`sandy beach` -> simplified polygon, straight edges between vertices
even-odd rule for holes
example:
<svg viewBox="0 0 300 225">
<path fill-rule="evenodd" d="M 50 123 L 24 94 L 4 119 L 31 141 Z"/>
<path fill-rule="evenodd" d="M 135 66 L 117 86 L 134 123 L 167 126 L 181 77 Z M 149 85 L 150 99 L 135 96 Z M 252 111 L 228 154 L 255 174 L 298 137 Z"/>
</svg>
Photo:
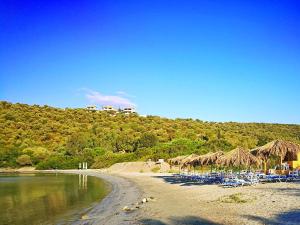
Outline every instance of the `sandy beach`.
<svg viewBox="0 0 300 225">
<path fill-rule="evenodd" d="M 89 175 L 97 176 L 107 180 L 113 184 L 118 183 L 111 194 L 91 212 L 90 217 L 97 215 L 100 217 L 96 220 L 91 220 L 89 224 L 134 224 L 157 225 L 167 225 L 184 224 L 188 225 L 201 224 L 256 224 L 284 224 L 293 225 L 300 224 L 300 182 L 267 183 L 254 186 L 249 186 L 234 188 L 224 188 L 217 185 L 202 185 L 184 181 L 174 177 L 168 173 L 121 173 L 105 172 L 101 171 L 89 171 L 83 172 Z M 143 205 L 142 203 L 139 208 L 129 213 L 122 210 L 124 206 L 133 207 L 135 202 L 139 202 L 146 197 L 154 198 Z M 238 201 L 231 201 L 230 196 L 238 196 Z"/>
<path fill-rule="evenodd" d="M 234 188 L 225 188 L 215 185 L 204 185 L 182 182 L 178 179 L 174 179 L 171 174 L 137 173 L 120 174 L 131 180 L 143 191 L 145 196 L 153 196 L 155 200 L 148 203 L 145 207 L 141 209 L 142 215 L 141 224 L 155 224 L 159 225 L 168 224 L 247 224 L 292 224 L 290 225 L 300 224 L 300 183 L 276 183 L 260 184 L 253 186 Z M 227 201 L 229 195 L 237 195 L 245 201 L 231 203 Z"/>
</svg>

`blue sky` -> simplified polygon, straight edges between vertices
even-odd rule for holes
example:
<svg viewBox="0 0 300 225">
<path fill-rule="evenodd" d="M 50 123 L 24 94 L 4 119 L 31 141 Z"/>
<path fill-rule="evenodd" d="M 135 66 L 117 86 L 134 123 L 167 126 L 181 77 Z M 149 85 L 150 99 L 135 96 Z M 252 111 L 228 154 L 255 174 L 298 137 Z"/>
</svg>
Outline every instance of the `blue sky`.
<svg viewBox="0 0 300 225">
<path fill-rule="evenodd" d="M 251 1 L 223 1 L 219 0 L 171 1 L 164 0 L 134 1 L 76 1 L 58 1 L 0 0 L 0 99 L 6 101 L 66 107 L 82 107 L 94 103 L 98 105 L 113 103 L 117 105 L 132 104 L 136 106 L 139 113 L 175 118 L 196 118 L 211 121 L 275 122 L 280 123 L 300 123 L 300 1 L 255 0 Z"/>
</svg>

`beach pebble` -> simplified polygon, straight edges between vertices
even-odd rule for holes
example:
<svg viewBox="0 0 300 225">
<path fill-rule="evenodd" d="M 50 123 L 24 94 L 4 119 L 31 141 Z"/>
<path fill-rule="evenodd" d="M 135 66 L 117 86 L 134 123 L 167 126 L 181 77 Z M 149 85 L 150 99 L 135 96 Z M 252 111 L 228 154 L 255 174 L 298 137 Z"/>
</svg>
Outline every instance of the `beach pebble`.
<svg viewBox="0 0 300 225">
<path fill-rule="evenodd" d="M 153 197 L 149 197 L 145 199 L 147 200 L 147 202 L 151 201 L 155 201 L 157 200 Z"/>
<path fill-rule="evenodd" d="M 131 211 L 131 210 L 128 206 L 124 206 L 122 210 L 125 211 Z"/>
<path fill-rule="evenodd" d="M 88 215 L 82 215 L 81 218 L 82 219 L 84 220 L 89 218 Z"/>
<path fill-rule="evenodd" d="M 147 202 L 147 198 L 143 198 L 142 201 L 142 203 L 146 203 Z"/>
</svg>

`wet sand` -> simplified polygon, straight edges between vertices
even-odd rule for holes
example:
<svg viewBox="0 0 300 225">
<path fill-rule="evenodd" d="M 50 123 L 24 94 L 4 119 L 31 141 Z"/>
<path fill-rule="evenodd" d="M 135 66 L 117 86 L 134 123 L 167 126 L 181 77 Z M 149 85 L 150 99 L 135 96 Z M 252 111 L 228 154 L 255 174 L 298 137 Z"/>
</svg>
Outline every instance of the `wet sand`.
<svg viewBox="0 0 300 225">
<path fill-rule="evenodd" d="M 135 204 L 142 200 L 142 193 L 138 186 L 128 179 L 121 177 L 117 175 L 112 175 L 102 172 L 98 170 L 58 170 L 56 171 L 43 171 L 46 172 L 56 172 L 78 174 L 82 174 L 90 176 L 94 176 L 103 179 L 109 183 L 111 187 L 111 192 L 98 204 L 97 204 L 79 220 L 72 224 L 79 225 L 88 225 L 92 224 L 103 225 L 129 225 L 140 224 L 140 218 L 141 220 L 139 209 L 132 210 L 128 212 L 123 210 L 126 205 L 130 208 L 134 208 Z"/>
</svg>

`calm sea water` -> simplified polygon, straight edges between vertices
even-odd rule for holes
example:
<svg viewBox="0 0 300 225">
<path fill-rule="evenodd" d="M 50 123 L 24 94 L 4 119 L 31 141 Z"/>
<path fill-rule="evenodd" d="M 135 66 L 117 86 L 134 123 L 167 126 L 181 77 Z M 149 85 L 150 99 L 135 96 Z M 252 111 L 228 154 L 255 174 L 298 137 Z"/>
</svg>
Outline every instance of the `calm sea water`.
<svg viewBox="0 0 300 225">
<path fill-rule="evenodd" d="M 98 178 L 82 175 L 60 174 L 11 174 L 7 175 L 1 174 L 0 177 L 0 225 L 12 225 L 65 224 L 69 224 L 78 219 L 88 211 L 92 206 L 100 201 L 108 194 L 109 190 L 107 183 Z"/>
</svg>

